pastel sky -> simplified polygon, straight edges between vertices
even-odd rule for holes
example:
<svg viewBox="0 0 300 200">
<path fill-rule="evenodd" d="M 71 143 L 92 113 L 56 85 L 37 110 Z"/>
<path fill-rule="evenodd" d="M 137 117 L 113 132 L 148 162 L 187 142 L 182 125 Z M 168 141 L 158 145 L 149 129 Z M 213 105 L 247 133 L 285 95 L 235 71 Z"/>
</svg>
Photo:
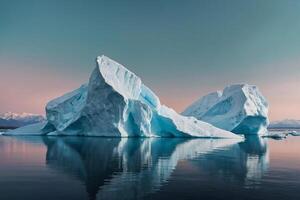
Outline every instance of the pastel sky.
<svg viewBox="0 0 300 200">
<path fill-rule="evenodd" d="M 201 96 L 224 87 L 229 84 L 245 82 L 257 85 L 270 103 L 270 120 L 289 118 L 300 118 L 300 1 L 292 0 L 253 0 L 249 1 L 233 0 L 188 0 L 184 1 L 168 0 L 104 0 L 100 1 L 58 0 L 0 0 L 0 112 L 12 111 L 19 112 L 44 113 L 44 106 L 49 100 L 75 88 L 87 81 L 90 73 L 95 66 L 95 56 L 104 54 L 123 64 L 140 76 L 145 83 L 157 93 L 163 103 L 181 111 L 188 105 Z"/>
</svg>

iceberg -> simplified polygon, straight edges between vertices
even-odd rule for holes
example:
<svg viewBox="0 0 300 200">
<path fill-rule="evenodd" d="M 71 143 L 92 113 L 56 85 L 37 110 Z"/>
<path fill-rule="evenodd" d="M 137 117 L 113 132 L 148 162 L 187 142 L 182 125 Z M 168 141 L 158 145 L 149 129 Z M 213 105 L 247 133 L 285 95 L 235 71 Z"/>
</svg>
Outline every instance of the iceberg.
<svg viewBox="0 0 300 200">
<path fill-rule="evenodd" d="M 218 138 L 240 138 L 240 136 L 225 130 L 223 130 L 193 117 L 182 116 L 170 108 L 161 104 L 158 97 L 146 86 L 142 83 L 141 79 L 122 65 L 105 56 L 100 56 L 96 58 L 97 65 L 90 77 L 88 83 L 84 84 L 79 88 L 49 102 L 46 106 L 47 125 L 32 126 L 34 132 L 46 135 L 66 135 L 89 136 L 128 137 L 195 137 Z M 21 132 L 17 129 L 6 133 L 12 135 Z M 26 129 L 26 133 L 29 132 L 30 127 Z M 35 130 L 41 126 L 41 130 Z"/>
<path fill-rule="evenodd" d="M 300 132 L 294 131 L 289 131 L 288 134 L 292 136 L 300 136 Z"/>
<path fill-rule="evenodd" d="M 192 116 L 198 119 L 209 123 L 215 126 L 228 131 L 239 134 L 265 134 L 269 123 L 268 116 L 268 105 L 267 101 L 256 86 L 245 84 L 237 84 L 226 87 L 223 91 L 219 91 L 211 93 L 201 98 L 185 109 L 182 114 L 186 116 Z"/>
</svg>

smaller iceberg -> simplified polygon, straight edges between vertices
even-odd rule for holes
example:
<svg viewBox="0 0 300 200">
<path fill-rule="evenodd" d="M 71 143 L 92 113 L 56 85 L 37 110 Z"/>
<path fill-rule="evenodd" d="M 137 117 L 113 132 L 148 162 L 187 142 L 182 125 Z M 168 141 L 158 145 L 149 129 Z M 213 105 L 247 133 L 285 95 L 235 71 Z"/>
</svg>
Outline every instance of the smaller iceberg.
<svg viewBox="0 0 300 200">
<path fill-rule="evenodd" d="M 170 108 L 160 104 L 159 98 L 146 86 L 142 83 L 141 79 L 122 65 L 105 56 L 99 56 L 97 59 L 97 65 L 91 75 L 88 83 L 75 90 L 53 100 L 46 105 L 46 110 L 47 124 L 43 123 L 5 133 L 10 135 L 28 134 L 32 131 L 32 134 L 53 135 L 99 136 L 116 137 L 194 137 L 217 138 L 242 138 L 235 134 L 194 118 L 180 115 Z"/>
<path fill-rule="evenodd" d="M 201 98 L 185 109 L 182 114 L 186 116 L 192 116 L 198 119 L 209 123 L 215 126 L 228 131 L 239 134 L 263 134 L 267 133 L 267 128 L 269 123 L 268 116 L 268 103 L 259 90 L 256 86 L 245 84 L 237 84 L 226 87 L 223 91 L 219 91 L 211 93 Z"/>
<path fill-rule="evenodd" d="M 300 136 L 300 132 L 294 131 L 289 131 L 288 134 L 292 136 Z"/>
</svg>

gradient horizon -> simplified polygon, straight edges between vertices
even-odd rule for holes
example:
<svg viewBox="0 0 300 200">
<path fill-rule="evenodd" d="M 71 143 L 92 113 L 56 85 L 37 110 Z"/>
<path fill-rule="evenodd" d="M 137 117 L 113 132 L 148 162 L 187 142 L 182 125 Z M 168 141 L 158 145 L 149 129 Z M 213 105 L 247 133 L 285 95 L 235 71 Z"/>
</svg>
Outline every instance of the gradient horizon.
<svg viewBox="0 0 300 200">
<path fill-rule="evenodd" d="M 0 89 L 2 93 L 0 99 L 0 112 L 27 112 L 43 114 L 45 105 L 50 100 L 76 88 L 86 82 L 95 65 L 95 57 L 103 54 L 119 62 L 138 75 L 160 98 L 162 102 L 180 112 L 191 103 L 205 94 L 222 89 L 229 84 L 246 83 L 257 85 L 270 103 L 270 120 L 279 120 L 287 118 L 300 119 L 300 28 L 300 1 L 242 1 L 234 0 L 226 1 L 216 0 L 188 1 L 184 3 L 175 0 L 155 1 L 119 0 L 121 1 L 41 1 L 31 0 L 25 1 L 1 0 L 0 5 Z"/>
</svg>

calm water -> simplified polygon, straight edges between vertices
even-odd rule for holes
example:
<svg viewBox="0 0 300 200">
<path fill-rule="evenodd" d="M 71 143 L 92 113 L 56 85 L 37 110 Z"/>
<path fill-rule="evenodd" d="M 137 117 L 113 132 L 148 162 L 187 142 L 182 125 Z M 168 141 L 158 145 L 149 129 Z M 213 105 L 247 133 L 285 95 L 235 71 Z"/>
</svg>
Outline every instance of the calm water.
<svg viewBox="0 0 300 200">
<path fill-rule="evenodd" d="M 112 200 L 117 199 L 206 199 L 245 199 L 300 200 L 300 137 L 290 137 L 285 140 L 260 139 L 255 137 L 249 138 L 245 141 L 200 139 L 187 140 L 183 139 L 122 139 L 71 137 L 16 137 L 0 136 L 0 200 L 33 200 L 102 199 Z"/>
</svg>

